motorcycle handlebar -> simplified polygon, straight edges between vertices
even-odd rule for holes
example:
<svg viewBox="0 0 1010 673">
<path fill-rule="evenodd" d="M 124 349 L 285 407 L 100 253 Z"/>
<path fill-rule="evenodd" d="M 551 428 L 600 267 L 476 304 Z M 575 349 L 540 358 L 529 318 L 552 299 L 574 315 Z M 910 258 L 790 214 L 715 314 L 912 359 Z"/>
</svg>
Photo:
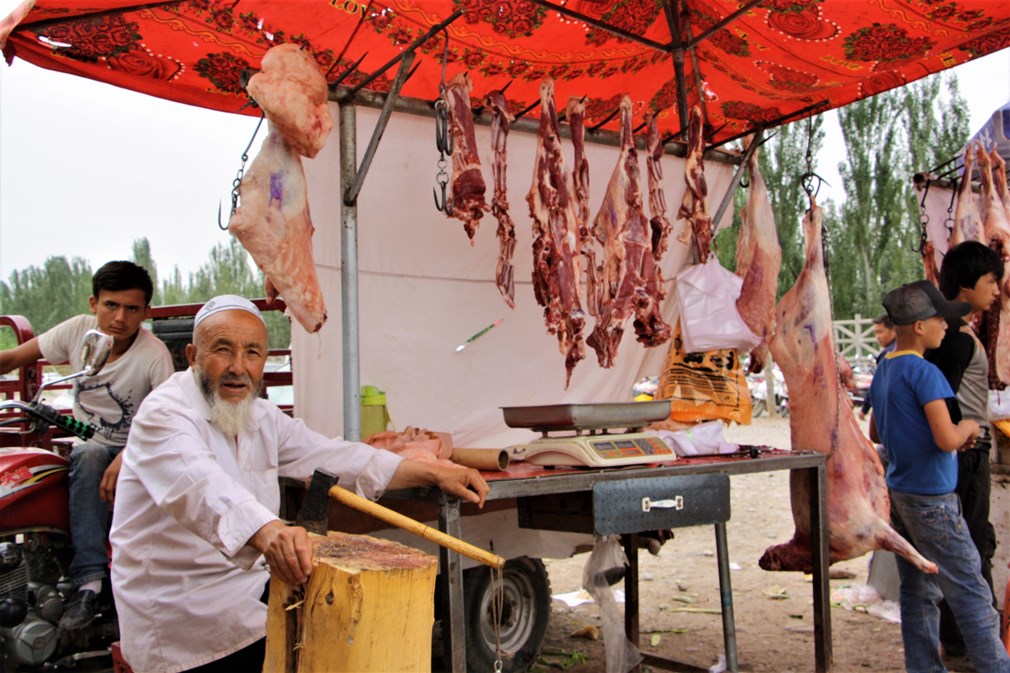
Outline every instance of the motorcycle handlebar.
<svg viewBox="0 0 1010 673">
<path fill-rule="evenodd" d="M 95 434 L 95 427 L 90 424 L 79 421 L 71 416 L 62 414 L 50 406 L 40 403 L 28 403 L 12 400 L 0 403 L 0 409 L 18 409 L 26 412 L 44 421 L 72 434 L 84 440 L 90 439 Z"/>
</svg>

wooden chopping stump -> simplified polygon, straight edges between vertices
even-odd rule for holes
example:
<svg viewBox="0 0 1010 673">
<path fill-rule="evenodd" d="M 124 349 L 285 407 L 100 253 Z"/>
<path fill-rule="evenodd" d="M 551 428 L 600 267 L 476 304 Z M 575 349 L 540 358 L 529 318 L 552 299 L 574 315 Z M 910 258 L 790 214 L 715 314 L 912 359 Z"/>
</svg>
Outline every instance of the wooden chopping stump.
<svg viewBox="0 0 1010 673">
<path fill-rule="evenodd" d="M 433 556 L 392 541 L 330 531 L 326 537 L 311 534 L 314 546 L 314 568 L 305 587 L 293 587 L 275 578 L 271 578 L 264 671 L 268 673 L 361 672 L 431 672 L 431 641 L 434 618 L 434 589 L 438 560 Z"/>
</svg>

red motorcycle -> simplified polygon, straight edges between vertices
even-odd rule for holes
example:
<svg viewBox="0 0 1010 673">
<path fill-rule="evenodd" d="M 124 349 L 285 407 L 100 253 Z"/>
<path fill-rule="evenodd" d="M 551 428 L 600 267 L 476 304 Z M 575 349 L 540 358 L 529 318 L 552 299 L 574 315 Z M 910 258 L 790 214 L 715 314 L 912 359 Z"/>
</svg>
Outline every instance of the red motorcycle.
<svg viewBox="0 0 1010 673">
<path fill-rule="evenodd" d="M 87 628 L 72 632 L 62 632 L 57 625 L 74 587 L 64 580 L 73 554 L 69 528 L 68 483 L 69 461 L 57 453 L 39 447 L 0 448 L 0 671 L 6 673 L 21 670 L 63 670 L 87 667 L 85 662 L 110 656 L 109 645 L 118 638 L 118 628 L 114 614 L 102 615 Z M 41 395 L 45 388 L 80 377 L 94 375 L 104 366 L 112 349 L 112 337 L 92 329 L 85 337 L 82 349 L 84 370 L 43 384 L 30 402 L 15 400 L 0 401 L 1 426 L 20 425 L 29 433 L 45 433 L 52 426 L 83 439 L 90 439 L 95 429 L 41 402 Z"/>
</svg>

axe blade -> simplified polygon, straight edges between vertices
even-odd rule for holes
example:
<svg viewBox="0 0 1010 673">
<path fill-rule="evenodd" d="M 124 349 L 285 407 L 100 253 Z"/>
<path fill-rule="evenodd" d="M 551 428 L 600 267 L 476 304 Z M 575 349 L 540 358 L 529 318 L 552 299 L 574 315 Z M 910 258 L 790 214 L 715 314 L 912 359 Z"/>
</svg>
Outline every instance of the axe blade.
<svg viewBox="0 0 1010 673">
<path fill-rule="evenodd" d="M 328 528 L 329 496 L 330 489 L 337 484 L 338 477 L 328 471 L 316 469 L 312 477 L 304 500 L 296 519 L 296 525 L 304 527 L 307 531 L 325 536 Z"/>
</svg>

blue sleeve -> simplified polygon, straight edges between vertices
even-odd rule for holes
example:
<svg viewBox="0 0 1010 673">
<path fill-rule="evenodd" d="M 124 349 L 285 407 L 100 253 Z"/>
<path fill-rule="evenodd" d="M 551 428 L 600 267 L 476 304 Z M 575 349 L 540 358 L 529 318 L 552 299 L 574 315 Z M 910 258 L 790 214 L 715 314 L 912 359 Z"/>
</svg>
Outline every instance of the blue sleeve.
<svg viewBox="0 0 1010 673">
<path fill-rule="evenodd" d="M 923 361 L 916 373 L 916 382 L 914 386 L 918 404 L 921 406 L 938 399 L 954 398 L 954 393 L 949 383 L 940 370 L 934 364 Z"/>
</svg>

